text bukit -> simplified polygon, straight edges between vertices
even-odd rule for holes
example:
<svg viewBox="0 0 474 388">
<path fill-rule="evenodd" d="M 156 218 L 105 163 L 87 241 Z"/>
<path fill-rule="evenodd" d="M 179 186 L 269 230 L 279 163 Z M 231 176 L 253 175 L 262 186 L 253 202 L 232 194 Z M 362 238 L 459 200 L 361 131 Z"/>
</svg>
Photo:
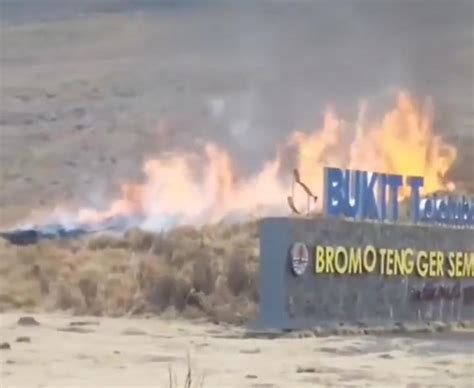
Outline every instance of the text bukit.
<svg viewBox="0 0 474 388">
<path fill-rule="evenodd" d="M 415 223 L 436 223 L 444 225 L 467 227 L 474 227 L 474 202 L 472 198 L 449 196 L 438 197 L 435 195 L 422 199 L 421 194 L 424 182 L 423 177 L 409 177 L 405 179 L 400 175 L 376 173 L 371 173 L 363 171 L 343 170 L 336 168 L 325 168 L 325 176 L 324 209 L 329 216 L 383 221 L 388 220 L 395 222 L 399 220 L 399 195 L 402 188 L 406 186 L 410 188 L 410 209 L 411 221 Z"/>
</svg>

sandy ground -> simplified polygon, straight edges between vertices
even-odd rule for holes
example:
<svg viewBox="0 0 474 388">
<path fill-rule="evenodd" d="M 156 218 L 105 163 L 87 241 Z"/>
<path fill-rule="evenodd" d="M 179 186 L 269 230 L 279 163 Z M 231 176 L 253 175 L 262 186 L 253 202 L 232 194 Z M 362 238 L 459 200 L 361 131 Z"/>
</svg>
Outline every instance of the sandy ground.
<svg viewBox="0 0 474 388">
<path fill-rule="evenodd" d="M 424 387 L 472 387 L 474 379 L 473 332 L 460 332 L 440 334 L 436 337 L 383 337 L 361 336 L 347 337 L 254 339 L 246 338 L 242 329 L 212 325 L 202 322 L 168 321 L 163 319 L 89 318 L 52 314 L 34 314 L 39 326 L 22 326 L 17 323 L 23 313 L 6 313 L 1 316 L 0 342 L 8 342 L 12 348 L 1 350 L 1 387 L 169 387 L 169 370 L 175 378 L 175 387 L 184 387 L 189 355 L 194 386 L 213 387 L 311 387 L 319 386 Z"/>
</svg>

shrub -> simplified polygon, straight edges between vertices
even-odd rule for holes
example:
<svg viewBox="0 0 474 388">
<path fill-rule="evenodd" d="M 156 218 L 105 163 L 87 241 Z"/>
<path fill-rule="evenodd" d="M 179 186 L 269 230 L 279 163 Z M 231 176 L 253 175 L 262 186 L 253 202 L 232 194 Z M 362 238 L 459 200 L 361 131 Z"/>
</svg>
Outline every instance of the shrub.
<svg viewBox="0 0 474 388">
<path fill-rule="evenodd" d="M 148 296 L 148 301 L 162 310 L 171 305 L 172 305 L 173 297 L 176 292 L 177 286 L 176 278 L 170 274 L 165 274 L 157 278 L 153 287 L 151 291 Z"/>
<path fill-rule="evenodd" d="M 102 250 L 108 248 L 114 248 L 125 249 L 129 248 L 129 244 L 127 240 L 123 238 L 117 236 L 113 236 L 108 234 L 101 234 L 94 237 L 88 241 L 88 248 L 91 250 Z"/>
<path fill-rule="evenodd" d="M 245 257 L 238 254 L 236 254 L 231 257 L 228 264 L 227 275 L 228 288 L 232 291 L 234 295 L 238 295 L 250 284 L 250 280 L 248 271 L 245 262 Z"/>
<path fill-rule="evenodd" d="M 78 286 L 84 298 L 87 307 L 89 308 L 92 304 L 97 295 L 98 285 L 96 280 L 90 277 L 82 277 L 79 281 Z"/>
<path fill-rule="evenodd" d="M 179 226 L 170 232 L 168 236 L 169 237 L 180 240 L 185 239 L 196 240 L 201 238 L 202 237 L 202 233 L 192 225 L 182 225 L 184 226 Z"/>
<path fill-rule="evenodd" d="M 175 308 L 179 311 L 181 311 L 186 307 L 187 301 L 188 296 L 191 290 L 191 287 L 188 282 L 187 282 L 183 279 L 177 279 L 175 285 L 175 292 L 173 298 L 173 304 Z"/>
<path fill-rule="evenodd" d="M 141 230 L 137 228 L 128 232 L 125 237 L 126 238 L 131 249 L 139 251 L 147 251 L 151 249 L 157 236 L 155 234 Z"/>
<path fill-rule="evenodd" d="M 114 316 L 119 316 L 124 314 L 131 310 L 134 302 L 134 297 L 136 290 L 136 284 L 129 274 L 112 274 L 107 276 L 103 290 L 100 296 L 100 303 L 106 305 L 106 314 Z"/>
<path fill-rule="evenodd" d="M 249 283 L 250 283 L 247 291 L 247 295 L 250 300 L 251 301 L 255 303 L 259 303 L 259 292 L 258 273 L 256 272 L 252 272 L 250 273 L 249 274 Z"/>
<path fill-rule="evenodd" d="M 157 234 L 154 238 L 152 246 L 150 249 L 151 253 L 157 256 L 162 256 L 168 260 L 172 257 L 174 250 L 178 247 L 175 241 L 171 239 L 167 238 L 162 234 Z"/>
<path fill-rule="evenodd" d="M 26 246 L 24 247 L 18 247 L 17 249 L 17 253 L 18 261 L 22 264 L 32 264 L 36 261 L 38 253 L 38 247 L 36 246 Z"/>
<path fill-rule="evenodd" d="M 196 291 L 200 291 L 205 294 L 209 294 L 213 292 L 215 287 L 215 274 L 211 264 L 211 258 L 207 254 L 207 252 L 200 252 L 197 257 L 193 264 L 192 269 L 192 286 Z"/>
<path fill-rule="evenodd" d="M 206 316 L 217 321 L 240 322 L 251 315 L 258 300 L 257 274 L 258 266 L 258 244 L 254 236 L 255 224 L 233 225 L 223 223 L 199 228 L 181 227 L 166 233 L 154 234 L 137 229 L 129 232 L 123 238 L 106 234 L 73 241 L 47 241 L 28 247 L 17 247 L 0 241 L 0 281 L 2 288 L 0 299 L 0 309 L 42 307 L 72 311 L 76 313 L 118 316 L 133 312 L 137 313 L 173 311 L 187 317 Z"/>
<path fill-rule="evenodd" d="M 61 310 L 69 310 L 71 309 L 77 312 L 81 312 L 85 311 L 85 304 L 84 300 L 75 288 L 71 287 L 67 282 L 63 280 L 57 284 L 56 293 L 56 300 L 53 306 Z"/>
</svg>

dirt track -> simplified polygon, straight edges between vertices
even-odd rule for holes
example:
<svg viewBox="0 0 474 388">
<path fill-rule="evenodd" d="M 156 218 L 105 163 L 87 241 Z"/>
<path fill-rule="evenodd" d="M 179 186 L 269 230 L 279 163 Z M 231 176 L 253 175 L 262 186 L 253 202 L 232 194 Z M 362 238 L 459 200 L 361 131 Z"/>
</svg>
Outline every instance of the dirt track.
<svg viewBox="0 0 474 388">
<path fill-rule="evenodd" d="M 0 317 L 0 338 L 11 345 L 11 350 L 0 350 L 2 366 L 1 377 L 3 387 L 130 387 L 168 387 L 170 369 L 177 380 L 177 387 L 184 386 L 189 356 L 195 388 L 204 379 L 203 387 L 253 387 L 257 388 L 334 386 L 339 387 L 359 386 L 372 387 L 423 387 L 427 386 L 467 388 L 471 386 L 473 377 L 472 332 L 439 334 L 435 336 L 407 337 L 379 337 L 367 336 L 314 338 L 243 339 L 243 330 L 230 326 L 216 326 L 197 321 L 193 322 L 159 319 L 120 319 L 33 314 L 40 326 L 19 326 L 17 322 L 21 313 L 7 313 Z M 20 337 L 28 337 L 30 342 L 17 342 Z"/>
</svg>

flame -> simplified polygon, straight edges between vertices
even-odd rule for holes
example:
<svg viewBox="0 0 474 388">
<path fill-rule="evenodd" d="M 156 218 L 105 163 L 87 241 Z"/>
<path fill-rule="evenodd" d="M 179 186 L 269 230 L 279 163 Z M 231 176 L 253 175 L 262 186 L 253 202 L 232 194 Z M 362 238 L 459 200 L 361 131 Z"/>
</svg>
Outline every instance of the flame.
<svg viewBox="0 0 474 388">
<path fill-rule="evenodd" d="M 445 143 L 440 136 L 433 133 L 433 124 L 434 112 L 431 100 L 428 99 L 422 107 L 418 107 L 408 94 L 403 92 L 398 95 L 396 108 L 387 114 L 382 121 L 364 133 L 363 130 L 358 131 L 357 136 L 351 147 L 351 161 L 349 167 L 389 173 L 396 173 L 408 176 L 424 176 L 424 195 L 439 191 L 453 191 L 455 187 L 454 183 L 447 180 L 445 176 L 457 157 L 457 150 L 452 146 Z M 405 191 L 402 196 L 409 194 Z"/>
<path fill-rule="evenodd" d="M 216 222 L 231 214 L 257 214 L 260 206 L 280 208 L 284 201 L 285 187 L 278 178 L 280 161 L 276 159 L 266 165 L 260 173 L 246 180 L 240 179 L 232 161 L 226 152 L 213 144 L 206 144 L 205 149 L 205 161 L 201 170 L 196 175 L 193 170 L 195 159 L 192 155 L 174 155 L 169 158 L 148 160 L 144 165 L 145 183 L 134 185 L 127 184 L 122 186 L 122 197 L 111 204 L 110 208 L 104 212 L 88 209 L 79 212 L 79 223 L 99 223 L 115 217 L 140 214 L 146 217 L 145 226 L 156 229 L 163 227 L 167 220 L 174 220 L 178 223 L 193 223 Z"/>
<path fill-rule="evenodd" d="M 355 135 L 351 139 L 350 126 L 339 118 L 331 111 L 326 112 L 323 129 L 312 134 L 296 133 L 290 140 L 298 145 L 298 166 L 303 180 L 320 195 L 322 195 L 323 167 L 328 166 L 396 174 L 407 176 L 422 176 L 425 180 L 422 194 L 427 195 L 437 191 L 454 191 L 455 184 L 447 179 L 447 174 L 457 156 L 457 150 L 452 146 L 444 142 L 441 136 L 435 134 L 433 124 L 434 112 L 431 100 L 427 99 L 421 107 L 405 92 L 399 92 L 395 108 L 386 114 L 381 121 L 365 126 L 364 118 L 367 107 L 363 105 L 360 110 L 359 119 L 355 126 Z M 403 188 L 399 199 L 409 196 L 409 188 Z"/>
<path fill-rule="evenodd" d="M 456 158 L 456 149 L 444 142 L 442 138 L 433 132 L 433 107 L 429 100 L 420 106 L 405 92 L 400 92 L 394 109 L 388 112 L 379 122 L 365 123 L 366 104 L 361 107 L 359 117 L 355 124 L 350 125 L 330 110 L 325 113 L 322 128 L 311 133 L 295 132 L 282 144 L 276 157 L 265 164 L 261 171 L 248 178 L 243 178 L 227 152 L 211 142 L 204 147 L 204 159 L 195 155 L 174 153 L 170 156 L 146 161 L 143 168 L 145 179 L 143 184 L 124 184 L 121 189 L 121 196 L 104 211 L 85 209 L 79 210 L 77 217 L 79 224 L 100 223 L 118 217 L 140 216 L 144 220 L 142 226 L 153 229 L 162 228 L 168 224 L 217 222 L 230 215 L 260 215 L 288 213 L 286 201 L 289 187 L 290 171 L 283 171 L 290 153 L 296 156 L 296 165 L 304 182 L 321 198 L 323 187 L 323 167 L 330 166 L 425 177 L 424 195 L 440 190 L 454 191 L 455 185 L 447 179 L 447 173 Z"/>
</svg>

